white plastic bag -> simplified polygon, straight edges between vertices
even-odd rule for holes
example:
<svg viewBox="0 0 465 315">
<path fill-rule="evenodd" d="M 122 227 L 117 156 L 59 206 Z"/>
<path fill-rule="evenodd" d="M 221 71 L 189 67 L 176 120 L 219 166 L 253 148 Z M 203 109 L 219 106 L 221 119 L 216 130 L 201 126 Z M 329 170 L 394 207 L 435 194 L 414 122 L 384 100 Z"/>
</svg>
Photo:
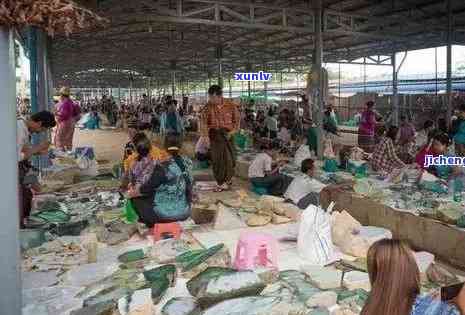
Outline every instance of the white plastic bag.
<svg viewBox="0 0 465 315">
<path fill-rule="evenodd" d="M 301 166 L 302 161 L 306 160 L 304 159 L 309 159 L 313 157 L 308 145 L 304 144 L 298 148 L 298 149 L 295 154 L 294 160 L 294 164 L 300 168 Z"/>
<path fill-rule="evenodd" d="M 314 205 L 310 205 L 302 214 L 297 242 L 297 246 L 300 257 L 305 260 L 307 264 L 323 266 L 329 264 L 332 260 L 334 256 L 334 248 L 331 236 L 331 218 L 330 213 L 334 205 L 332 202 L 327 212 L 320 208 Z"/>
<path fill-rule="evenodd" d="M 333 159 L 336 157 L 334 152 L 333 145 L 333 144 L 330 138 L 326 138 L 328 139 L 325 139 L 324 144 L 323 156 L 328 159 Z"/>
<path fill-rule="evenodd" d="M 84 156 L 79 156 L 76 160 L 82 176 L 89 176 L 94 177 L 98 175 L 98 165 L 96 161 L 97 160 L 92 160 Z"/>
</svg>

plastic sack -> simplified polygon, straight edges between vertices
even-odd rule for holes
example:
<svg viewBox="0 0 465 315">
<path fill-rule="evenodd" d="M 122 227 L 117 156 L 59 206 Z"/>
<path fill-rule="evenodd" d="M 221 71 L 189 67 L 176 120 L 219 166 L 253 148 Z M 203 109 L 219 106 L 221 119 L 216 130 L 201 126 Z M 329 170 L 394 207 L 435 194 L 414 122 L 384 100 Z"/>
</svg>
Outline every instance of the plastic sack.
<svg viewBox="0 0 465 315">
<path fill-rule="evenodd" d="M 312 154 L 308 145 L 306 144 L 302 144 L 298 149 L 295 154 L 294 160 L 294 164 L 300 168 L 303 160 L 312 158 Z"/>
<path fill-rule="evenodd" d="M 98 166 L 96 161 L 92 160 L 85 156 L 80 156 L 82 157 L 78 157 L 76 161 L 80 170 L 81 175 L 83 176 L 87 176 L 96 177 L 98 174 Z"/>
<path fill-rule="evenodd" d="M 125 206 L 123 209 L 123 213 L 124 217 L 128 223 L 136 223 L 138 220 L 138 216 L 136 211 L 135 210 L 131 200 L 129 199 L 127 199 L 125 205 Z"/>
<path fill-rule="evenodd" d="M 312 205 L 310 205 L 302 214 L 297 242 L 297 246 L 300 257 L 310 264 L 315 265 L 324 266 L 331 262 L 334 256 L 334 248 L 331 235 L 331 219 L 330 212 L 335 203 L 331 203 L 326 213 L 322 208 Z"/>
<path fill-rule="evenodd" d="M 323 156 L 328 159 L 333 159 L 336 157 L 333 149 L 333 145 L 331 139 L 326 139 L 324 145 Z"/>
</svg>

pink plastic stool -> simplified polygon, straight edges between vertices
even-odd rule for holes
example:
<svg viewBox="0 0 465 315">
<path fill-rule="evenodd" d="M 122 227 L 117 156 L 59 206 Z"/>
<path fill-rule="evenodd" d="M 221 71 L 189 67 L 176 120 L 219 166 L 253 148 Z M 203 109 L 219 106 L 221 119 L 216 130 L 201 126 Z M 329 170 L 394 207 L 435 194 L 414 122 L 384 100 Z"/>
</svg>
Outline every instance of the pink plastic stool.
<svg viewBox="0 0 465 315">
<path fill-rule="evenodd" d="M 170 238 L 179 239 L 180 235 L 181 235 L 182 229 L 180 225 L 178 223 L 174 222 L 175 223 L 165 223 L 155 224 L 152 231 L 154 239 L 155 242 L 163 239 Z"/>
<path fill-rule="evenodd" d="M 278 265 L 277 261 L 278 257 L 278 242 L 270 235 L 261 233 L 249 232 L 242 233 L 236 247 L 236 253 L 234 263 L 234 268 L 238 270 L 252 270 L 258 267 L 266 267 L 278 270 Z"/>
</svg>

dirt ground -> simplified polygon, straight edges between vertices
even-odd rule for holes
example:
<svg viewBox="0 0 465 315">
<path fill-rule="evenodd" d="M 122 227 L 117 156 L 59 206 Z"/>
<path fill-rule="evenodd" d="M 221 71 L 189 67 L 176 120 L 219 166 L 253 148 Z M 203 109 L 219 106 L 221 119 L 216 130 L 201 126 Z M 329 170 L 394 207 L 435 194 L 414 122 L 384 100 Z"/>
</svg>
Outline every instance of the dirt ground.
<svg viewBox="0 0 465 315">
<path fill-rule="evenodd" d="M 76 129 L 74 136 L 74 147 L 88 146 L 93 147 L 97 158 L 97 160 L 107 160 L 113 163 L 120 161 L 122 157 L 125 144 L 129 141 L 127 133 L 123 130 L 117 130 L 104 127 L 99 130 L 82 130 Z M 187 135 L 182 145 L 182 152 L 192 158 L 194 155 L 196 136 L 194 135 Z M 161 147 L 161 142 L 158 138 L 149 132 L 147 134 L 157 146 Z"/>
<path fill-rule="evenodd" d="M 93 147 L 98 160 L 108 160 L 112 162 L 116 162 L 121 160 L 125 144 L 128 142 L 128 136 L 126 132 L 119 130 L 104 129 L 100 130 L 80 130 L 76 129 L 74 137 L 74 147 L 87 146 Z"/>
</svg>

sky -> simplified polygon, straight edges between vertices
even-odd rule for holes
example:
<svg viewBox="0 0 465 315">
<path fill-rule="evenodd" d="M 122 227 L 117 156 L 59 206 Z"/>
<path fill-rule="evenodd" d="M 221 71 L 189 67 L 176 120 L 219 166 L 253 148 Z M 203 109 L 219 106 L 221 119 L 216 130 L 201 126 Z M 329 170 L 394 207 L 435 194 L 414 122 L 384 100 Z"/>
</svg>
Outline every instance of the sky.
<svg viewBox="0 0 465 315">
<path fill-rule="evenodd" d="M 430 78 L 434 76 L 435 70 L 435 48 L 427 49 L 413 51 L 409 51 L 405 60 L 399 72 L 399 77 L 406 75 L 415 75 L 422 74 L 429 75 Z M 392 76 L 392 67 L 388 66 L 366 66 L 366 72 L 367 78 L 375 78 L 384 75 Z M 363 66 L 359 65 L 355 65 L 341 64 L 341 72 L 343 77 L 356 77 L 363 78 Z M 459 64 L 465 64 L 465 46 L 453 46 L 452 59 L 453 73 Z M 446 73 L 446 47 L 437 47 L 438 73 Z M 17 70 L 17 75 L 29 80 L 29 64 L 28 60 L 24 55 L 22 48 L 21 51 L 21 68 Z M 324 64 L 327 68 L 337 73 L 339 68 L 339 64 Z M 399 64 L 405 53 L 397 53 L 397 63 Z"/>
<path fill-rule="evenodd" d="M 431 78 L 435 73 L 435 48 L 430 49 L 426 49 L 413 51 L 409 51 L 405 60 L 399 72 L 399 77 L 406 75 L 428 74 Z M 457 67 L 461 63 L 465 65 L 465 46 L 453 46 L 452 55 L 452 68 L 453 73 Z M 392 76 L 392 66 L 366 66 L 366 71 L 367 77 L 375 77 L 385 74 Z M 341 64 L 341 74 L 352 77 L 363 77 L 363 66 L 359 65 L 355 65 Z M 446 47 L 437 47 L 438 72 L 440 77 L 440 72 L 445 74 L 447 65 L 447 58 Z M 327 68 L 335 72 L 338 72 L 339 64 L 326 64 Z M 405 53 L 397 53 L 396 58 L 397 64 L 399 65 Z"/>
</svg>

